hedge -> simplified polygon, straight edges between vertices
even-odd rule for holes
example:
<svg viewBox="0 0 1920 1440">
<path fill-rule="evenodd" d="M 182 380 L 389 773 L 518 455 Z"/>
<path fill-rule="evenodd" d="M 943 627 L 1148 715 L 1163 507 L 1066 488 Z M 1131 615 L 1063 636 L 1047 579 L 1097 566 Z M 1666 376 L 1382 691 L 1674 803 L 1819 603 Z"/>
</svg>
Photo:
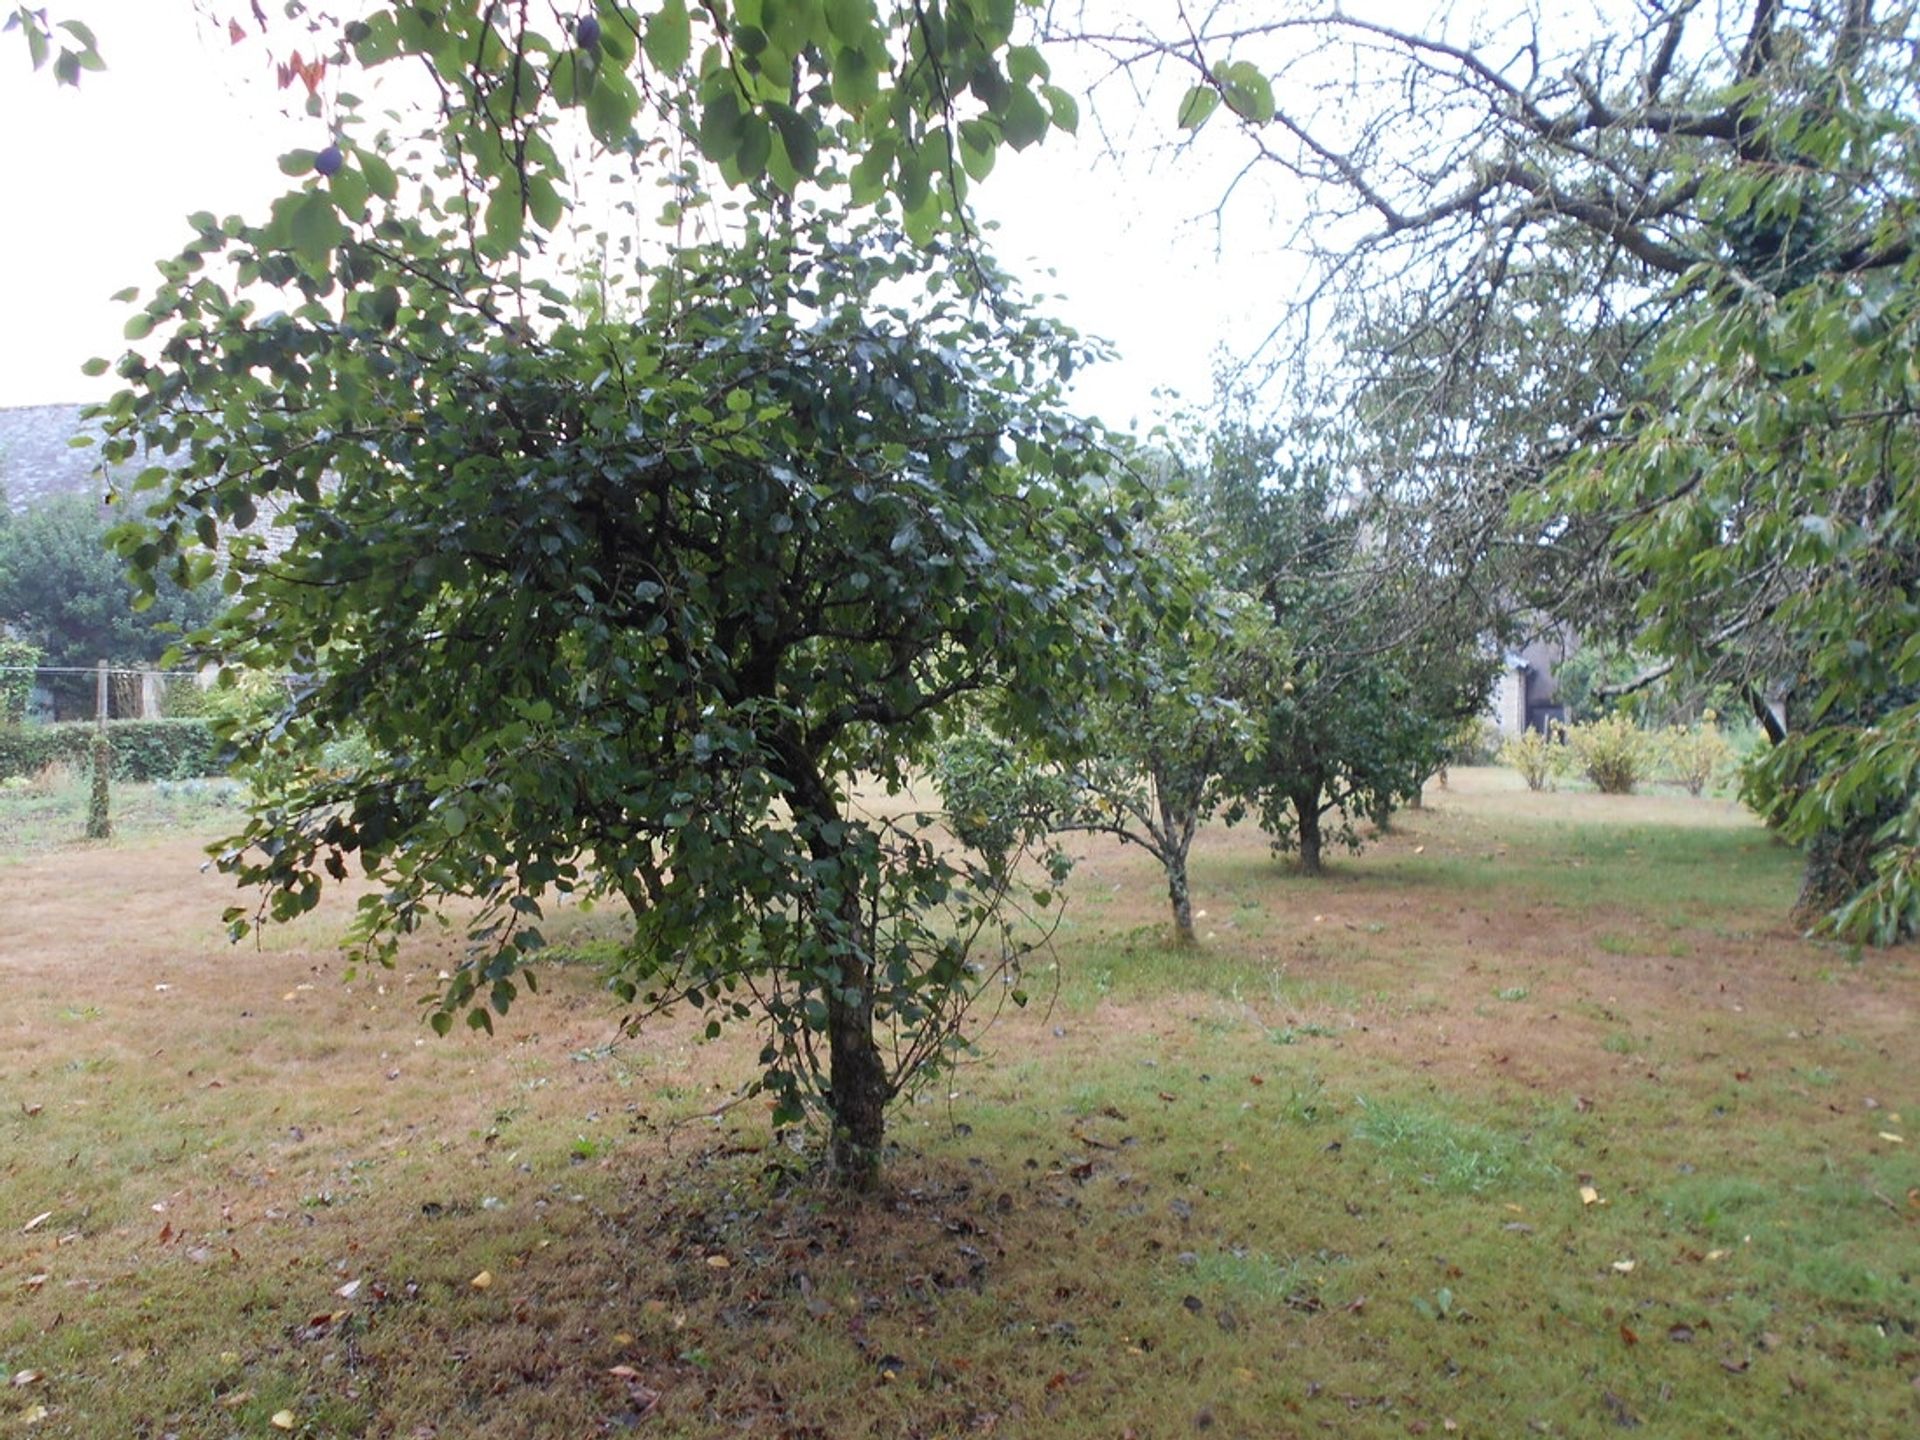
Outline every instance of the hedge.
<svg viewBox="0 0 1920 1440">
<path fill-rule="evenodd" d="M 114 755 L 113 778 L 128 781 L 176 780 L 224 774 L 226 768 L 210 724 L 199 718 L 109 721 L 107 729 Z M 64 762 L 78 769 L 91 769 L 91 746 L 97 727 L 94 722 L 81 721 L 42 725 L 0 726 L 0 779 L 34 775 L 49 764 Z"/>
</svg>

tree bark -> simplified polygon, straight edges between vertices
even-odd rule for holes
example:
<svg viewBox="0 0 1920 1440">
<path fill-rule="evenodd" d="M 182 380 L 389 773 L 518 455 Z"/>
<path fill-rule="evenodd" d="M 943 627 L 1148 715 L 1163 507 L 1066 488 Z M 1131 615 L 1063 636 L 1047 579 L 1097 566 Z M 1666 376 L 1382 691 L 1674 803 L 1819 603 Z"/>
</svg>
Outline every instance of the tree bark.
<svg viewBox="0 0 1920 1440">
<path fill-rule="evenodd" d="M 848 834 L 835 796 L 811 756 L 795 738 L 783 737 L 783 775 L 793 786 L 792 805 L 796 819 L 806 824 L 810 857 L 838 882 L 839 905 L 815 916 L 822 946 L 838 956 L 836 982 L 825 986 L 829 1059 L 826 1097 L 830 1116 L 830 1166 L 837 1183 L 862 1193 L 877 1188 L 884 1137 L 885 1109 L 893 1094 L 884 1057 L 875 1039 L 871 983 L 872 935 L 863 903 L 865 888 L 857 861 L 848 852 Z"/>
<path fill-rule="evenodd" d="M 848 955 L 841 965 L 842 984 L 827 995 L 830 1054 L 831 1166 L 836 1180 L 847 1188 L 866 1193 L 878 1184 L 887 1102 L 891 1095 L 883 1059 L 874 1037 L 872 999 L 865 969 L 865 945 L 857 955 Z"/>
<path fill-rule="evenodd" d="M 1198 943 L 1194 927 L 1186 854 L 1184 850 L 1177 853 L 1170 852 L 1164 861 L 1176 945 L 1186 947 Z"/>
<path fill-rule="evenodd" d="M 1309 790 L 1297 791 L 1292 800 L 1296 815 L 1300 867 L 1303 873 L 1315 876 L 1323 874 L 1320 792 L 1317 786 Z"/>
</svg>

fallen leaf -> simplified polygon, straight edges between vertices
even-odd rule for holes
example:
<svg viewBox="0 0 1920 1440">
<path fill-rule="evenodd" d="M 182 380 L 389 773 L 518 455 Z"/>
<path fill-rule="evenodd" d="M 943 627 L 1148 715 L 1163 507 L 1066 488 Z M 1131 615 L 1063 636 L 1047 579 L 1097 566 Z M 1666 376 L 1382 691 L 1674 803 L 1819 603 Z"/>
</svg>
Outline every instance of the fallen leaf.
<svg viewBox="0 0 1920 1440">
<path fill-rule="evenodd" d="M 470 1288 L 483 1291 L 491 1287 L 493 1283 L 493 1278 L 490 1271 L 483 1270 L 470 1280 Z"/>
<path fill-rule="evenodd" d="M 54 1212 L 43 1212 L 30 1220 L 22 1227 L 21 1234 L 30 1234 L 41 1227 L 51 1218 Z"/>
<path fill-rule="evenodd" d="M 1707 1252 L 1705 1259 L 1709 1262 L 1717 1261 L 1725 1258 L 1730 1252 L 1724 1249 L 1715 1249 Z"/>
<path fill-rule="evenodd" d="M 1583 1205 L 1591 1206 L 1597 1204 L 1600 1199 L 1597 1189 L 1590 1185 L 1582 1185 L 1578 1191 Z"/>
<path fill-rule="evenodd" d="M 39 1103 L 24 1104 L 22 1108 L 25 1114 L 29 1118 L 33 1118 L 39 1116 L 43 1110 L 43 1105 Z"/>
<path fill-rule="evenodd" d="M 611 1366 L 606 1373 L 610 1376 L 623 1379 L 638 1379 L 640 1372 L 633 1367 L 625 1364 Z"/>
<path fill-rule="evenodd" d="M 11 1378 L 11 1384 L 15 1387 L 25 1387 L 39 1382 L 43 1377 L 42 1371 L 28 1369 L 15 1372 Z"/>
<path fill-rule="evenodd" d="M 1624 1343 L 1630 1346 L 1638 1345 L 1638 1335 L 1625 1324 L 1620 1324 L 1619 1329 L 1619 1334 Z"/>
<path fill-rule="evenodd" d="M 1616 1273 L 1629 1274 L 1635 1269 L 1636 1261 L 1629 1259 L 1624 1259 L 1612 1263 L 1611 1267 Z"/>
<path fill-rule="evenodd" d="M 24 1288 L 31 1292 L 39 1291 L 50 1279 L 50 1275 L 43 1272 L 28 1276 L 23 1282 Z"/>
<path fill-rule="evenodd" d="M 1892 1132 L 1882 1131 L 1878 1133 L 1878 1138 L 1889 1143 L 1896 1144 L 1904 1144 L 1906 1140 L 1901 1136 Z"/>
<path fill-rule="evenodd" d="M 20 1418 L 20 1423 L 28 1427 L 39 1423 L 49 1418 L 52 1413 L 46 1405 L 38 1404 L 23 1412 Z"/>
<path fill-rule="evenodd" d="M 361 1279 L 355 1279 L 338 1287 L 334 1293 L 339 1297 L 345 1299 L 352 1299 L 357 1293 L 363 1283 Z"/>
<path fill-rule="evenodd" d="M 294 1413 L 290 1410 L 284 1409 L 275 1413 L 271 1418 L 269 1423 L 275 1428 L 284 1431 L 292 1431 L 296 1425 L 296 1419 Z"/>
<path fill-rule="evenodd" d="M 221 1407 L 231 1410 L 240 1408 L 253 1398 L 253 1391 L 243 1389 L 230 1392 L 220 1397 L 218 1402 Z"/>
<path fill-rule="evenodd" d="M 1742 1374 L 1748 1371 L 1750 1362 L 1745 1358 L 1739 1361 L 1725 1360 L 1720 1361 L 1721 1369 L 1731 1374 Z"/>
<path fill-rule="evenodd" d="M 725 1254 L 713 1254 L 706 1257 L 705 1263 L 711 1268 L 720 1269 L 727 1269 L 731 1267 L 731 1260 Z"/>
<path fill-rule="evenodd" d="M 1695 1337 L 1695 1331 L 1693 1327 L 1684 1323 L 1676 1323 L 1669 1328 L 1668 1337 L 1671 1342 L 1682 1344 L 1691 1343 Z"/>
</svg>

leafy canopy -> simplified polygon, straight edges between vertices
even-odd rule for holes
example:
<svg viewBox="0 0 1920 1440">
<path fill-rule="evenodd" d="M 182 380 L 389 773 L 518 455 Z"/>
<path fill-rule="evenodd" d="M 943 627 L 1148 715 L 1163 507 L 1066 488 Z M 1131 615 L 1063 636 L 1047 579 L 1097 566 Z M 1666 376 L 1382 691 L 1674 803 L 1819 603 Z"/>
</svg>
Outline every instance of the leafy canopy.
<svg viewBox="0 0 1920 1440">
<path fill-rule="evenodd" d="M 992 919 L 993 885 L 945 859 L 915 826 L 855 812 L 848 793 L 857 774 L 897 787 L 948 703 L 991 687 L 1020 724 L 1044 726 L 1093 664 L 1104 560 L 1125 546 L 1080 481 L 1100 465 L 1099 442 L 1056 409 L 1059 380 L 1084 347 L 887 230 L 826 215 L 676 254 L 633 322 L 560 320 L 539 337 L 461 287 L 461 257 L 396 221 L 337 257 L 348 288 L 273 249 L 271 226 L 205 229 L 188 256 L 197 277 L 164 310 L 160 363 L 129 360 L 113 420 L 174 456 L 140 477 L 159 497 L 150 521 L 118 537 L 143 584 L 201 573 L 219 548 L 233 605 L 217 636 L 223 661 L 299 680 L 281 712 L 233 737 L 270 797 L 221 859 L 241 880 L 267 887 L 271 918 L 301 914 L 354 862 L 377 884 L 361 904 L 358 939 L 378 959 L 448 899 L 471 902 L 470 951 L 435 1002 L 435 1023 L 486 1026 L 513 1003 L 553 894 L 622 897 L 635 916 L 614 988 L 643 1012 L 681 1002 L 764 1028 L 764 1078 L 790 1119 L 810 1093 L 844 1103 L 849 1083 L 814 1045 L 844 1009 L 889 1032 L 887 1094 L 951 1041 L 954 1011 L 977 986 L 966 961 Z M 373 752 L 364 769 L 335 774 L 312 760 L 329 740 L 358 731 Z M 219 277 L 283 290 L 285 307 L 264 312 Z M 1003 936 L 989 969 L 1018 955 Z"/>
<path fill-rule="evenodd" d="M 429 132 L 458 170 L 473 243 L 487 257 L 506 257 L 526 241 L 564 238 L 584 178 L 578 142 L 583 128 L 598 150 L 670 171 L 681 147 L 691 147 L 729 183 L 764 197 L 795 194 L 805 184 L 845 189 L 860 206 L 892 195 L 909 232 L 921 243 L 962 220 L 969 186 L 989 173 L 1003 144 L 1024 150 L 1052 130 L 1075 131 L 1079 107 L 1070 93 L 1050 83 L 1050 66 L 1035 47 L 1015 43 L 1022 0 L 704 0 L 664 0 L 652 6 L 597 0 L 570 14 L 560 8 L 457 0 L 435 5 L 379 4 L 343 26 L 320 8 L 297 0 L 287 10 L 305 53 L 276 51 L 283 86 L 305 83 L 315 115 L 330 113 L 344 161 L 330 185 L 282 208 L 289 237 L 331 233 L 335 214 L 350 220 L 358 194 L 389 190 L 394 174 L 375 146 L 358 144 L 359 102 L 335 83 L 340 75 L 408 64 L 426 75 L 439 99 Z M 316 152 L 288 156 L 288 173 L 306 173 Z M 254 21 L 272 48 L 284 33 Z"/>
</svg>

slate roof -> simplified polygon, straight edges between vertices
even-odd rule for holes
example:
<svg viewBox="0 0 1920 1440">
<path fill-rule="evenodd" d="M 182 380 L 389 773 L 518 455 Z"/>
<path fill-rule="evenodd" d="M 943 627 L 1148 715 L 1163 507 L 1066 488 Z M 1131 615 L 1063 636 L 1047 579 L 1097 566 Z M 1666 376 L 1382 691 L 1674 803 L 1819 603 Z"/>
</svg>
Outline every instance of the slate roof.
<svg viewBox="0 0 1920 1440">
<path fill-rule="evenodd" d="M 69 494 L 104 496 L 98 447 L 74 448 L 68 442 L 83 430 L 98 435 L 98 425 L 83 425 L 81 416 L 86 406 L 77 404 L 0 407 L 0 486 L 12 511 L 19 512 L 47 499 Z"/>
</svg>

